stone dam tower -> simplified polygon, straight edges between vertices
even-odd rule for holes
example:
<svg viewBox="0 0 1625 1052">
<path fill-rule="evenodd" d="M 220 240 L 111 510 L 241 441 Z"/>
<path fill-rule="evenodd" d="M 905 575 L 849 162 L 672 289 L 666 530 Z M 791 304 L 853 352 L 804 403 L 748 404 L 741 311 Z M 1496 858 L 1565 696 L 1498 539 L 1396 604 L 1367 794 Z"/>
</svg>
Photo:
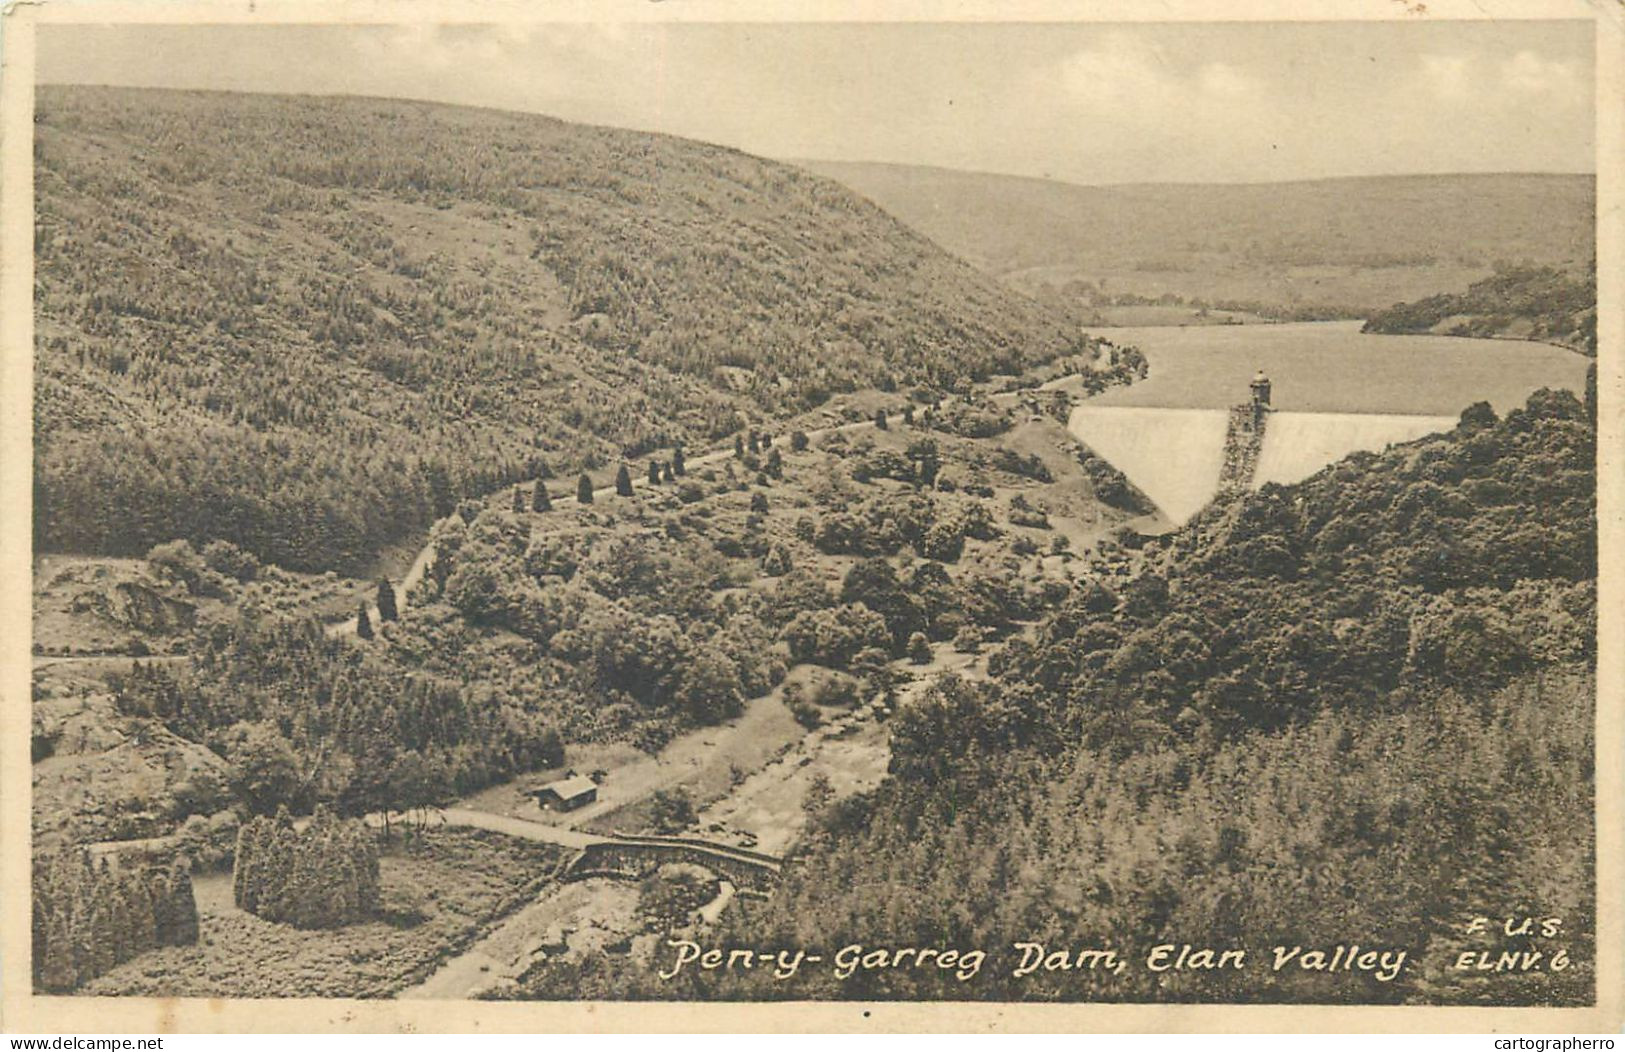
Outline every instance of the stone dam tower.
<svg viewBox="0 0 1625 1052">
<path fill-rule="evenodd" d="M 1251 398 L 1249 402 L 1236 405 L 1229 410 L 1219 482 L 1219 491 L 1246 490 L 1252 486 L 1271 409 L 1271 381 L 1260 370 L 1250 383 Z"/>
</svg>

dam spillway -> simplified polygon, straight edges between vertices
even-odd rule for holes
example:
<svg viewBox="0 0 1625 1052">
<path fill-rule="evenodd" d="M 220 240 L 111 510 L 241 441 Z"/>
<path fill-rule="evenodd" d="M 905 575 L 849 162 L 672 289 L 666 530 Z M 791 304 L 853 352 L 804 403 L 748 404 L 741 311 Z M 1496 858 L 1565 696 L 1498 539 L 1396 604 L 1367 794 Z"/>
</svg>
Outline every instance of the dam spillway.
<svg viewBox="0 0 1625 1052">
<path fill-rule="evenodd" d="M 1457 417 L 1428 415 L 1265 411 L 1261 418 L 1262 438 L 1237 467 L 1234 448 L 1249 437 L 1236 432 L 1237 410 L 1105 406 L 1087 403 L 1072 410 L 1068 426 L 1073 435 L 1126 476 L 1175 525 L 1182 525 L 1214 499 L 1222 485 L 1233 484 L 1256 489 L 1268 482 L 1287 484 L 1300 481 L 1355 451 L 1374 451 L 1454 427 Z"/>
<path fill-rule="evenodd" d="M 1274 412 L 1269 417 L 1252 482 L 1253 489 L 1271 482 L 1284 485 L 1304 480 L 1325 467 L 1357 451 L 1379 451 L 1393 445 L 1452 429 L 1458 423 L 1458 417 L 1390 414 Z"/>
<path fill-rule="evenodd" d="M 1181 525 L 1208 504 L 1217 493 L 1223 462 L 1229 415 L 1228 410 L 1099 406 L 1087 404 L 1074 408 L 1069 419 L 1069 431 L 1093 451 L 1124 474 L 1170 521 Z"/>
</svg>

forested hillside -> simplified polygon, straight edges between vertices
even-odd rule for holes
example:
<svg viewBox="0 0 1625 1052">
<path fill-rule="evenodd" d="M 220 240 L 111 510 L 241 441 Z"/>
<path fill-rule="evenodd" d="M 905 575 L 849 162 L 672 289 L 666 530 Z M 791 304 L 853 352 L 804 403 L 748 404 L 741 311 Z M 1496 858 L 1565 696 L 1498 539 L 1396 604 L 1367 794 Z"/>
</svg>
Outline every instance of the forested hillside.
<svg viewBox="0 0 1625 1052">
<path fill-rule="evenodd" d="M 912 166 L 814 161 L 805 167 L 845 183 L 944 246 L 1021 289 L 1053 299 L 1094 304 L 1162 302 L 1246 310 L 1307 320 L 1320 316 L 1360 317 L 1389 303 L 1452 291 L 1489 275 L 1499 261 L 1545 265 L 1582 265 L 1593 253 L 1594 180 L 1589 176 L 1517 174 L 1391 176 L 1259 184 L 1082 186 L 1059 181 Z"/>
<path fill-rule="evenodd" d="M 1371 315 L 1362 331 L 1381 333 L 1440 333 L 1449 335 L 1540 340 L 1555 343 L 1595 356 L 1597 350 L 1596 281 L 1594 265 L 1584 270 L 1549 267 L 1521 267 L 1504 269 L 1458 293 L 1444 293 L 1413 302 L 1396 304 Z"/>
<path fill-rule="evenodd" d="M 39 90 L 36 131 L 36 543 L 39 548 L 132 555 L 171 538 L 226 539 L 287 568 L 358 570 L 386 545 L 450 512 L 458 499 L 548 469 L 573 472 L 684 439 L 694 445 L 739 427 L 741 415 L 785 414 L 852 387 L 952 383 L 1081 349 L 1074 330 L 1056 313 L 1004 290 L 840 186 L 797 169 L 700 143 L 522 115 L 394 101 L 50 87 Z"/>
<path fill-rule="evenodd" d="M 1173 538 L 1125 588 L 1080 587 L 1028 639 L 1013 639 L 989 657 L 987 683 L 946 678 L 892 717 L 892 776 L 878 791 L 827 807 L 780 891 L 718 939 L 724 945 L 985 948 L 998 959 L 971 983 L 938 968 L 861 971 L 843 981 L 824 968 L 789 982 L 688 973 L 668 984 L 605 959 L 536 976 L 532 996 L 660 996 L 1588 1003 L 1593 979 L 1592 748 L 1595 636 L 1595 406 L 1545 390 L 1499 421 L 1485 404 L 1468 409 L 1456 430 L 1377 454 L 1359 454 L 1294 487 L 1272 487 L 1210 510 Z M 1388 980 L 1268 967 L 1271 945 L 1322 947 L 1348 941 L 1407 950 L 1411 963 Z M 1112 947 L 1133 961 L 1123 974 L 1048 970 L 1015 979 L 1011 944 L 1024 940 L 1057 948 Z M 1249 970 L 1154 973 L 1143 966 L 1147 949 L 1160 942 L 1249 950 Z M 1563 950 L 1570 967 L 1488 978 L 1451 969 L 1461 951 Z M 1466 919 L 1528 912 L 1563 919 L 1556 938 L 1470 935 Z"/>
</svg>

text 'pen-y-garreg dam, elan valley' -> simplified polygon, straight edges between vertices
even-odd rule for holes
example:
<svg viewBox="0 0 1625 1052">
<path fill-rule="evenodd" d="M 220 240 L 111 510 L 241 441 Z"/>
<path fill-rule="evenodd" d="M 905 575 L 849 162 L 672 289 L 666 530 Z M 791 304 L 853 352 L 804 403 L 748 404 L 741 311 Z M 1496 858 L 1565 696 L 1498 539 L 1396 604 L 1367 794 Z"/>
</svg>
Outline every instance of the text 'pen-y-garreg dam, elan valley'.
<svg viewBox="0 0 1625 1052">
<path fill-rule="evenodd" d="M 1099 334 L 1119 345 L 1137 345 L 1150 361 L 1150 378 L 1136 385 L 1113 389 L 1074 408 L 1068 423 L 1072 434 L 1125 474 L 1173 525 L 1182 525 L 1208 504 L 1221 489 L 1296 483 L 1355 451 L 1376 451 L 1453 427 L 1465 407 L 1484 400 L 1502 414 L 1542 387 L 1582 390 L 1589 359 L 1557 346 L 1515 341 L 1435 336 L 1386 336 L 1359 333 L 1359 322 L 1100 330 Z"/>
</svg>

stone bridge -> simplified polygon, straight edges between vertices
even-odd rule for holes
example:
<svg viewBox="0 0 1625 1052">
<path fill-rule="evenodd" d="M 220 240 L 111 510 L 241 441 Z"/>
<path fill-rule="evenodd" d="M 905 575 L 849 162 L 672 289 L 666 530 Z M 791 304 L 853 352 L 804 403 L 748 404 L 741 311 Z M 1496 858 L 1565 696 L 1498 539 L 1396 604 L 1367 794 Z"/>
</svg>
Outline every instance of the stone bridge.
<svg viewBox="0 0 1625 1052">
<path fill-rule="evenodd" d="M 564 868 L 561 878 L 567 881 L 599 876 L 631 880 L 643 879 L 666 863 L 691 863 L 714 872 L 743 891 L 764 893 L 771 889 L 780 871 L 781 861 L 776 857 L 747 849 L 690 838 L 645 835 L 609 837 L 586 845 Z"/>
</svg>

